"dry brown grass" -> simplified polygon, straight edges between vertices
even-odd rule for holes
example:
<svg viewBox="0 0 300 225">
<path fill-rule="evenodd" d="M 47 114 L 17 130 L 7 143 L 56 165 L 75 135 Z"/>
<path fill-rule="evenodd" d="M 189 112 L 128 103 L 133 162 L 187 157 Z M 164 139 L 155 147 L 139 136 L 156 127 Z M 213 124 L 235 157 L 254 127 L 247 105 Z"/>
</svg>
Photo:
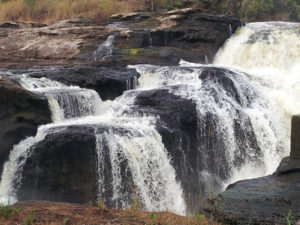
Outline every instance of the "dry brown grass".
<svg viewBox="0 0 300 225">
<path fill-rule="evenodd" d="M 9 1 L 0 3 L 0 21 L 32 21 L 50 24 L 60 20 L 72 18 L 90 19 L 94 19 L 98 21 L 102 21 L 108 19 L 111 14 L 117 13 L 121 13 L 133 11 L 139 8 L 140 4 L 136 3 L 136 1 L 116 0 L 37 0 L 34 8 L 34 12 L 32 16 L 30 15 L 29 10 L 26 4 L 21 0 L 11 0 Z"/>
<path fill-rule="evenodd" d="M 180 216 L 173 213 L 167 212 L 158 212 L 154 213 L 141 211 L 141 210 L 134 208 L 135 209 L 130 209 L 122 211 L 121 211 L 116 215 L 120 218 L 135 218 L 136 220 L 141 222 L 141 224 L 152 225 L 179 225 L 177 224 L 184 225 L 217 225 L 217 223 L 212 221 L 209 221 L 204 215 L 198 214 L 199 215 L 189 217 L 185 216 Z"/>
</svg>

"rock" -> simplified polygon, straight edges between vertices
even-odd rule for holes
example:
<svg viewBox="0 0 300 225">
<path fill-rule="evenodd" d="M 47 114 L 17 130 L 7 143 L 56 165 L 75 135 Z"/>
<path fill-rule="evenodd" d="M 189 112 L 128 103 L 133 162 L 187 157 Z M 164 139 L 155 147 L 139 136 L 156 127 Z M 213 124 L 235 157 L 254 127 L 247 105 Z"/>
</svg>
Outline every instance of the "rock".
<svg viewBox="0 0 300 225">
<path fill-rule="evenodd" d="M 11 28 L 18 28 L 21 26 L 17 23 L 13 22 L 4 22 L 0 24 L 0 27 Z"/>
<path fill-rule="evenodd" d="M 1 172 L 4 163 L 8 158 L 8 156 L 12 147 L 26 137 L 35 135 L 38 126 L 42 124 L 46 124 L 51 122 L 51 115 L 50 111 L 48 107 L 48 102 L 46 98 L 37 95 L 30 92 L 26 90 L 17 83 L 7 77 L 3 76 L 0 79 L 0 150 L 0 164 Z"/>
<path fill-rule="evenodd" d="M 132 89 L 136 87 L 137 79 L 140 75 L 133 69 L 129 69 L 125 67 L 110 67 L 88 66 L 70 66 L 68 67 L 49 67 L 37 68 L 28 70 L 24 70 L 14 71 L 14 73 L 20 74 L 25 73 L 30 74 L 30 76 L 38 78 L 43 77 L 58 81 L 64 84 L 69 85 L 75 85 L 84 88 L 92 89 L 98 92 L 102 100 L 112 100 L 121 95 L 124 91 Z"/>
<path fill-rule="evenodd" d="M 201 63 L 208 62 L 212 62 L 213 58 L 217 51 L 238 27 L 244 24 L 236 18 L 228 16 L 216 16 L 202 13 L 197 10 L 187 9 L 183 9 L 165 14 L 152 16 L 142 13 L 134 13 L 113 15 L 113 18 L 117 18 L 122 21 L 117 24 L 115 23 L 99 25 L 87 20 L 77 19 L 72 19 L 61 21 L 49 26 L 40 26 L 37 24 L 11 23 L 3 24 L 0 34 L 0 61 L 3 62 L 0 66 L 4 68 L 28 67 L 34 65 L 58 65 L 94 63 L 97 64 L 115 66 L 124 66 L 130 64 L 139 64 L 143 63 L 165 65 L 171 65 L 178 64 L 180 59 Z M 115 35 L 112 48 L 112 56 L 104 60 L 94 60 L 93 54 L 107 39 L 111 35 Z M 131 54 L 137 51 L 138 49 L 138 54 Z"/>
<path fill-rule="evenodd" d="M 215 54 L 225 41 L 238 27 L 244 24 L 236 18 L 225 16 L 218 16 L 202 13 L 196 10 L 186 10 L 187 13 L 169 14 L 158 17 L 161 23 L 154 27 L 148 25 L 148 29 L 141 30 L 137 30 L 137 24 L 133 24 L 127 23 L 128 28 L 130 28 L 130 36 L 117 36 L 114 45 L 114 59 L 123 61 L 129 64 L 139 64 L 143 63 L 163 65 L 177 65 L 181 58 L 189 62 L 207 63 L 212 62 Z M 138 49 L 138 54 L 132 55 L 131 52 Z M 151 23 L 149 18 L 149 23 Z"/>
<path fill-rule="evenodd" d="M 40 200 L 63 201 L 77 203 L 84 203 L 93 202 L 97 195 L 97 158 L 95 150 L 95 137 L 93 127 L 75 126 L 63 128 L 61 132 L 50 132 L 42 142 L 36 144 L 32 149 L 32 153 L 24 165 L 21 185 L 17 193 L 18 201 L 29 200 Z"/>
<path fill-rule="evenodd" d="M 280 164 L 275 173 L 272 175 L 255 179 L 242 180 L 228 186 L 225 192 L 222 193 L 214 199 L 208 201 L 205 211 L 213 215 L 221 222 L 228 224 L 286 224 L 287 218 L 290 220 L 290 224 L 295 224 L 300 218 L 300 158 L 298 158 L 299 146 L 298 142 L 300 123 L 300 117 L 297 115 L 292 117 L 291 156 L 283 159 Z"/>
<path fill-rule="evenodd" d="M 125 20 L 137 20 L 142 19 L 149 18 L 149 15 L 148 15 L 144 13 L 133 12 L 131 13 L 119 14 L 115 14 L 111 15 L 111 17 L 109 18 L 113 19 L 122 20 L 120 21 Z"/>
<path fill-rule="evenodd" d="M 295 159 L 291 157 L 285 157 L 281 162 L 275 173 L 275 174 L 279 175 L 287 173 L 298 172 L 300 171 L 300 159 Z"/>
<path fill-rule="evenodd" d="M 127 132 L 117 128 L 98 125 L 69 125 L 71 126 L 55 127 L 51 128 L 47 132 L 45 139 L 40 142 L 35 144 L 31 149 L 31 154 L 27 159 L 23 168 L 22 179 L 20 184 L 15 184 L 19 187 L 17 191 L 17 198 L 19 201 L 30 200 L 44 200 L 77 203 L 96 203 L 97 200 L 104 201 L 106 206 L 113 208 L 122 206 L 120 202 L 126 199 L 113 199 L 113 175 L 109 149 L 106 145 L 103 150 L 104 165 L 100 164 L 103 174 L 102 181 L 105 187 L 99 191 L 98 186 L 99 173 L 98 175 L 98 159 L 95 133 L 97 129 L 97 135 L 101 135 L 106 131 L 122 133 Z M 121 172 L 122 179 L 121 183 L 125 185 L 117 191 L 124 191 L 124 198 L 127 196 L 127 202 L 130 201 L 132 193 L 129 186 L 125 184 L 132 181 L 127 169 Z M 98 199 L 99 194 L 102 197 Z M 123 166 L 126 166 L 124 161 Z"/>
<path fill-rule="evenodd" d="M 185 8 L 183 9 L 177 9 L 166 12 L 167 15 L 179 15 L 193 13 L 198 11 L 197 9 L 193 8 Z"/>
<path fill-rule="evenodd" d="M 300 218 L 300 200 L 300 169 L 294 170 L 294 169 L 268 176 L 254 179 L 239 181 L 231 185 L 229 185 L 225 192 L 222 193 L 214 199 L 209 201 L 208 205 L 205 210 L 210 214 L 214 215 L 216 219 L 220 222 L 227 224 L 286 224 L 286 219 L 290 210 L 292 217 L 290 218 L 291 224 L 295 224 Z"/>
<path fill-rule="evenodd" d="M 300 159 L 300 115 L 296 115 L 292 117 L 292 124 L 291 141 L 291 157 L 296 159 Z"/>
</svg>

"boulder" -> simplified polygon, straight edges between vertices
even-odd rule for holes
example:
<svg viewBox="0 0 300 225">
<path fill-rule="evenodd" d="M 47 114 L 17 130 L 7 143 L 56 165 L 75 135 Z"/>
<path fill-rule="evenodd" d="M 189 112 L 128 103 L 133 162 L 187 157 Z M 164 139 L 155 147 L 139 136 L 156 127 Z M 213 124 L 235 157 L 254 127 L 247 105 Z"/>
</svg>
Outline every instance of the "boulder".
<svg viewBox="0 0 300 225">
<path fill-rule="evenodd" d="M 218 221 L 227 224 L 286 224 L 288 218 L 292 224 L 296 224 L 297 221 L 300 220 L 300 177 L 299 162 L 289 158 L 283 160 L 278 169 L 273 175 L 254 179 L 239 181 L 228 186 L 226 190 L 217 197 L 208 201 L 207 207 L 205 209 L 206 212 L 213 215 Z M 294 166 L 287 166 L 287 164 L 294 164 Z"/>
<path fill-rule="evenodd" d="M 79 126 L 61 128 L 63 130 L 56 132 L 49 132 L 44 140 L 32 147 L 32 154 L 27 160 L 23 168 L 23 173 L 21 183 L 17 193 L 17 197 L 19 201 L 28 200 L 41 200 L 62 201 L 78 203 L 87 203 L 96 199 L 97 193 L 97 156 L 95 150 L 95 140 L 94 131 L 91 127 Z"/>
<path fill-rule="evenodd" d="M 205 211 L 214 216 L 221 222 L 228 224 L 286 224 L 288 220 L 292 224 L 296 224 L 300 217 L 300 158 L 298 157 L 299 147 L 299 139 L 300 117 L 297 115 L 292 117 L 291 153 L 291 156 L 283 159 L 274 174 L 256 179 L 242 180 L 228 186 L 226 190 L 214 199 L 208 201 Z"/>
<path fill-rule="evenodd" d="M 35 136 L 38 126 L 42 124 L 46 124 L 51 122 L 51 113 L 48 107 L 48 102 L 46 98 L 27 91 L 16 82 L 9 78 L 4 76 L 0 76 L 0 148 L 0 171 L 2 171 L 3 164 L 8 158 L 8 156 L 12 147 L 23 139 L 29 136 Z"/>
</svg>

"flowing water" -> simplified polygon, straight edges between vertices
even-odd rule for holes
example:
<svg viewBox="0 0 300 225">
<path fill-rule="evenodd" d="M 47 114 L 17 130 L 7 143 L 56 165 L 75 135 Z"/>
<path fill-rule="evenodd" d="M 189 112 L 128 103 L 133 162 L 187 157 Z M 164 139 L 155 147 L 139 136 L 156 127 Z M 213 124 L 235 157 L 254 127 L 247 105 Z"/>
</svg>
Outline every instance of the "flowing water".
<svg viewBox="0 0 300 225">
<path fill-rule="evenodd" d="M 44 78 L 32 78 L 28 75 L 20 75 L 17 79 L 27 90 L 47 96 L 52 113 L 53 123 L 39 127 L 36 137 L 29 137 L 14 146 L 4 167 L 0 184 L 1 201 L 13 203 L 18 200 L 16 194 L 22 178 L 22 170 L 35 145 L 54 132 L 60 132 L 65 126 L 86 125 L 93 127 L 97 157 L 98 187 L 98 200 L 105 199 L 107 191 L 105 162 L 109 161 L 111 168 L 111 177 L 112 195 L 110 201 L 114 203 L 113 207 L 128 208 L 132 195 L 127 195 L 124 184 L 130 180 L 142 205 L 146 210 L 155 211 L 169 210 L 183 215 L 187 209 L 185 199 L 192 194 L 188 189 L 191 184 L 204 185 L 206 189 L 212 189 L 215 194 L 223 189 L 228 184 L 237 180 L 267 175 L 273 172 L 282 158 L 289 154 L 290 115 L 300 112 L 300 69 L 300 25 L 292 23 L 270 22 L 272 23 L 251 23 L 241 28 L 225 43 L 216 56 L 213 65 L 203 65 L 181 61 L 180 65 L 171 67 L 163 66 L 142 65 L 132 66 L 142 75 L 137 82 L 136 78 L 130 86 L 133 90 L 127 91 L 116 100 L 103 102 L 95 91 L 74 86 L 69 86 Z M 135 112 L 137 95 L 150 91 L 166 90 L 174 96 L 194 103 L 196 112 L 196 129 L 192 131 L 195 137 L 191 142 L 197 142 L 192 150 L 196 165 L 189 161 L 190 156 L 188 150 L 180 146 L 181 162 L 175 166 L 169 150 L 164 146 L 162 137 L 157 128 L 160 115 Z M 111 55 L 114 36 L 109 36 L 106 42 L 99 46 L 94 55 L 94 60 L 102 60 Z M 105 131 L 98 128 L 104 125 L 111 128 Z M 189 180 L 192 173 L 193 180 Z"/>
<path fill-rule="evenodd" d="M 104 60 L 109 57 L 112 56 L 113 50 L 113 44 L 115 37 L 115 35 L 110 35 L 104 43 L 100 45 L 96 51 L 94 51 L 93 56 L 94 60 Z"/>
<path fill-rule="evenodd" d="M 52 81 L 46 78 L 32 78 L 27 75 L 21 75 L 18 80 L 21 84 L 29 90 L 36 93 L 45 95 L 48 99 L 52 113 L 53 123 L 44 126 L 40 126 L 35 137 L 30 137 L 22 141 L 14 147 L 10 154 L 9 160 L 5 163 L 0 185 L 0 191 L 1 201 L 13 203 L 17 201 L 16 190 L 19 186 L 22 178 L 22 170 L 27 158 L 31 155 L 34 145 L 43 140 L 48 135 L 54 132 L 60 132 L 65 126 L 80 125 L 88 125 L 94 127 L 96 143 L 96 149 L 98 157 L 98 168 L 99 178 L 98 182 L 99 196 L 99 201 L 104 199 L 105 188 L 103 174 L 104 168 L 100 167 L 104 165 L 103 158 L 105 146 L 108 146 L 112 173 L 113 196 L 110 200 L 115 202 L 114 207 L 123 208 L 129 207 L 131 199 L 127 197 L 128 193 L 124 193 L 124 178 L 121 173 L 121 166 L 122 162 L 127 161 L 126 170 L 129 170 L 133 181 L 133 187 L 136 191 L 140 202 L 146 210 L 153 211 L 160 211 L 169 210 L 181 214 L 185 214 L 185 206 L 180 185 L 176 180 L 175 170 L 170 163 L 170 159 L 159 134 L 155 128 L 154 124 L 156 118 L 141 115 L 137 116 L 133 115 L 129 117 L 123 116 L 123 111 L 128 110 L 135 96 L 128 93 L 114 102 L 103 102 L 95 91 L 74 86 L 67 86 L 55 81 Z M 106 132 L 98 132 L 98 125 L 104 125 L 129 131 L 130 132 L 115 132 L 111 129 Z"/>
</svg>

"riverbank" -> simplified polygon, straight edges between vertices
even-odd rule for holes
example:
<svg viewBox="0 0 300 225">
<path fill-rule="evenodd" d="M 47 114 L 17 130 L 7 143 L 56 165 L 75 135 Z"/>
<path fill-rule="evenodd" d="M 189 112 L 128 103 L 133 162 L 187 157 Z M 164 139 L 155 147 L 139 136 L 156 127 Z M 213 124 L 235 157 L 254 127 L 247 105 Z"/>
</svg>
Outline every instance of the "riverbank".
<svg viewBox="0 0 300 225">
<path fill-rule="evenodd" d="M 78 225 L 87 224 L 92 225 L 107 224 L 142 225 L 146 224 L 150 225 L 161 224 L 176 225 L 174 224 L 191 225 L 202 225 L 217 224 L 206 219 L 203 215 L 199 214 L 194 217 L 185 217 L 166 212 L 157 213 L 141 211 L 134 206 L 127 210 L 121 210 L 107 209 L 103 203 L 99 203 L 98 207 L 94 206 L 44 201 L 27 201 L 25 202 L 20 202 L 5 210 L 0 206 L 0 212 L 1 224 L 6 225 L 17 225 L 21 224 L 30 225 L 32 224 L 37 225 L 54 225 L 58 224 L 69 225 Z M 12 213 L 7 213 L 10 209 Z"/>
</svg>

